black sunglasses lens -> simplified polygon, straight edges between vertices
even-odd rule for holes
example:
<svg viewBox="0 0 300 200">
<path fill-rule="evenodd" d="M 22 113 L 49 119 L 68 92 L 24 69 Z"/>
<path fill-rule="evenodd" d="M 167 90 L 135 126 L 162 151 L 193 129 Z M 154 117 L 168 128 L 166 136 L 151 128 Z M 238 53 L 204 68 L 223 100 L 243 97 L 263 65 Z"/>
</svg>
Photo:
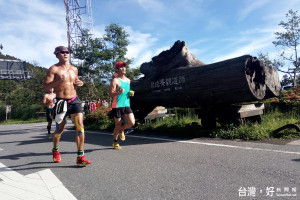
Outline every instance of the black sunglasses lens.
<svg viewBox="0 0 300 200">
<path fill-rule="evenodd" d="M 64 54 L 69 54 L 69 52 L 67 51 L 62 51 L 59 53 Z"/>
</svg>

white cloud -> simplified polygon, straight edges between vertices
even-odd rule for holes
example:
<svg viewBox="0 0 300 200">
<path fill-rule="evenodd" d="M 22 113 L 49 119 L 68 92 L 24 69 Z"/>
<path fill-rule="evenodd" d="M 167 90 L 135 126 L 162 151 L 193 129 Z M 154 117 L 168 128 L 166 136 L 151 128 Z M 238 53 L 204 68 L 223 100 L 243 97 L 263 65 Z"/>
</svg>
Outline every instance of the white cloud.
<svg viewBox="0 0 300 200">
<path fill-rule="evenodd" d="M 211 19 L 207 19 L 207 24 L 205 25 L 205 29 L 209 31 L 210 31 L 223 28 L 224 26 L 220 19 L 216 19 L 212 17 L 209 18 Z"/>
<path fill-rule="evenodd" d="M 240 10 L 238 14 L 238 19 L 239 21 L 243 21 L 246 18 L 254 11 L 262 7 L 266 4 L 270 2 L 272 0 L 258 0 L 256 1 L 249 1 L 249 2 L 244 9 Z"/>
<path fill-rule="evenodd" d="M 125 26 L 127 27 L 124 27 L 126 31 L 130 36 L 129 41 L 130 39 L 130 43 L 128 47 L 128 51 L 126 55 L 129 58 L 134 58 L 134 64 L 133 62 L 134 67 L 140 66 L 143 62 L 149 62 L 153 56 L 153 51 L 150 49 L 153 49 L 155 44 L 155 43 L 158 39 L 154 37 L 149 33 L 142 33 L 138 31 L 133 30 L 130 26 Z"/>
<path fill-rule="evenodd" d="M 144 51 L 142 55 L 137 58 L 134 62 L 132 67 L 137 68 L 135 67 L 140 67 L 141 65 L 142 64 L 146 62 L 150 62 L 152 58 L 154 55 L 153 51 L 149 50 L 145 51 Z"/>
<path fill-rule="evenodd" d="M 37 61 L 39 65 L 49 68 L 53 64 L 57 62 L 57 60 L 53 54 L 54 48 L 59 45 L 67 45 L 67 31 L 64 4 L 58 6 L 52 3 L 48 4 L 44 2 L 36 0 L 32 0 L 30 1 L 11 1 L 5 5 L 10 8 L 9 12 L 3 13 L 0 15 L 3 20 L 2 26 L 5 27 L 0 33 L 1 42 L 5 48 L 2 51 L 3 54 L 13 55 L 13 56 L 29 62 Z M 13 18 L 10 14 L 13 13 Z"/>
<path fill-rule="evenodd" d="M 153 12 L 158 12 L 164 9 L 164 5 L 159 1 L 155 0 L 136 0 L 136 1 L 139 5 L 140 6 L 146 11 Z"/>
<path fill-rule="evenodd" d="M 141 52 L 141 55 L 134 60 L 133 67 L 140 67 L 143 63 L 152 61 L 152 58 L 158 55 L 163 51 L 170 49 L 170 47 L 168 46 L 164 46 L 162 47 L 155 47 L 144 49 L 145 50 Z"/>
<path fill-rule="evenodd" d="M 92 32 L 94 38 L 102 38 L 105 32 L 105 26 L 103 25 L 101 26 L 94 26 Z"/>
<path fill-rule="evenodd" d="M 253 41 L 253 42 L 247 45 L 239 47 L 239 48 L 234 50 L 234 51 L 228 53 L 228 54 L 217 57 L 214 60 L 214 62 L 216 62 L 220 61 L 237 57 L 248 54 L 257 53 L 259 50 L 264 48 L 270 45 L 262 41 L 256 41 L 258 42 Z M 256 54 L 254 55 L 251 56 L 257 56 Z"/>
<path fill-rule="evenodd" d="M 227 52 L 227 54 L 223 54 L 214 58 L 214 62 L 216 62 L 236 57 L 247 54 L 252 54 L 253 56 L 257 56 L 257 54 L 261 52 L 264 53 L 263 50 L 274 48 L 272 42 L 275 38 L 272 29 L 265 28 L 267 29 L 254 30 L 250 30 L 242 32 L 239 37 L 227 39 L 227 44 L 228 42 L 227 48 L 226 46 Z M 228 51 L 228 50 L 233 49 L 233 51 Z"/>
</svg>

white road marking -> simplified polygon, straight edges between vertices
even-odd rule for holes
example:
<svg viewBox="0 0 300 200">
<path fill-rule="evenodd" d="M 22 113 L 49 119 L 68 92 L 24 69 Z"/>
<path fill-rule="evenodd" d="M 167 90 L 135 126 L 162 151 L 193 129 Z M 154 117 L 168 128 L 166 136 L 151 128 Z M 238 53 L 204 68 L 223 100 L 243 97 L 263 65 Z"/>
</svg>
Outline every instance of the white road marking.
<svg viewBox="0 0 300 200">
<path fill-rule="evenodd" d="M 46 125 L 46 123 L 44 124 L 40 125 L 42 124 L 36 125 L 31 126 L 33 127 L 41 127 Z"/>
<path fill-rule="evenodd" d="M 11 169 L 0 163 L 0 179 L 3 179 L 0 182 L 0 197 L 6 200 L 29 200 L 27 199 L 34 200 L 77 200 L 67 189 L 57 177 L 52 173 L 50 169 L 48 169 L 34 173 L 24 176 L 16 172 Z"/>
<path fill-rule="evenodd" d="M 296 145 L 300 146 L 300 140 L 294 140 L 294 141 L 287 143 L 290 145 Z"/>
<path fill-rule="evenodd" d="M 187 143 L 191 144 L 195 144 L 211 146 L 223 147 L 228 148 L 232 148 L 248 150 L 262 151 L 280 153 L 289 154 L 293 154 L 300 155 L 300 152 L 287 151 L 268 149 L 258 148 L 246 147 L 230 145 L 220 144 L 215 143 L 211 143 L 192 141 L 182 140 L 178 140 L 163 138 L 158 138 L 149 136 L 138 136 L 132 135 L 128 136 L 128 135 L 125 137 L 133 137 L 140 138 L 157 140 L 174 142 Z M 107 135 L 111 135 L 112 134 L 98 132 L 94 131 L 86 131 L 84 132 L 89 132 L 99 134 Z"/>
</svg>

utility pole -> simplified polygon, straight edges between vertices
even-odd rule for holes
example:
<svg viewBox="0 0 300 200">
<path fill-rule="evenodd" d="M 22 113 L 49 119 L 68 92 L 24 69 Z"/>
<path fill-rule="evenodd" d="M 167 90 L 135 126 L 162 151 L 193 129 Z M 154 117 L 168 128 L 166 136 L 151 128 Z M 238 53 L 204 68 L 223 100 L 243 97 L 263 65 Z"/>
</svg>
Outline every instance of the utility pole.
<svg viewBox="0 0 300 200">
<path fill-rule="evenodd" d="M 67 28 L 68 48 L 71 50 L 70 61 L 73 64 L 80 64 L 79 60 L 74 59 L 74 55 L 72 52 L 78 44 L 79 45 L 84 32 L 82 31 L 87 30 L 88 30 L 88 34 L 91 34 L 93 25 L 92 14 L 91 0 L 64 0 L 64 2 L 66 9 L 66 18 Z"/>
</svg>

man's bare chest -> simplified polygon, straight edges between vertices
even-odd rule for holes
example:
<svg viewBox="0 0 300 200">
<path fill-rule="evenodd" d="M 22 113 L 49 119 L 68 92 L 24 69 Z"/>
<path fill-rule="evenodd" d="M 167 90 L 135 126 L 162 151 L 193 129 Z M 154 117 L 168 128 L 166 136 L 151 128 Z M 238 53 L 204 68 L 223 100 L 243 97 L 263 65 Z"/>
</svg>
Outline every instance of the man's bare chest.
<svg viewBox="0 0 300 200">
<path fill-rule="evenodd" d="M 66 82 L 72 82 L 76 79 L 76 75 L 75 71 L 71 70 L 60 70 L 57 74 L 56 72 L 55 78 Z"/>
</svg>

